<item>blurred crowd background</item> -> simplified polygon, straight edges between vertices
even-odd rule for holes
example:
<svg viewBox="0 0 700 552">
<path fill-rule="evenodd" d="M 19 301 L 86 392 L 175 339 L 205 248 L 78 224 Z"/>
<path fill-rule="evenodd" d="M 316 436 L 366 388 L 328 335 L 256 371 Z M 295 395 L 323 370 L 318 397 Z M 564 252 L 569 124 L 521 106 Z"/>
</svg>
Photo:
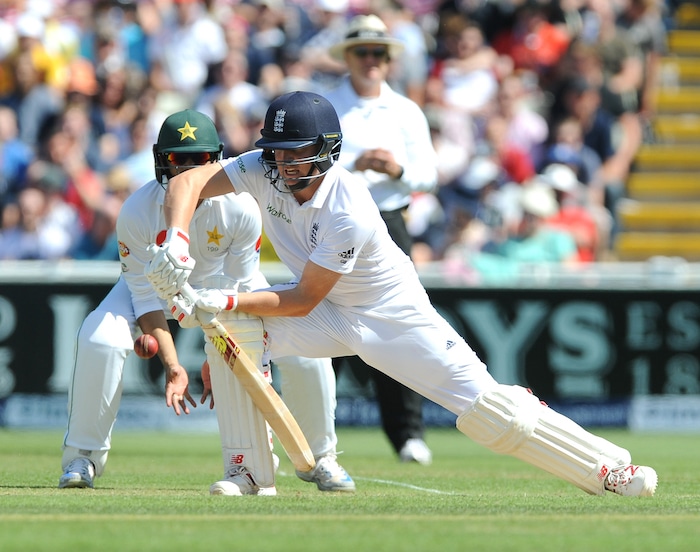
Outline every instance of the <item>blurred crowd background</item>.
<svg viewBox="0 0 700 552">
<path fill-rule="evenodd" d="M 413 260 L 418 264 L 434 261 L 449 263 L 465 273 L 506 274 L 524 262 L 586 263 L 611 260 L 616 228 L 616 203 L 625 195 L 625 183 L 637 148 L 651 139 L 654 94 L 676 3 L 669 0 L 0 0 L 0 259 L 119 259 L 114 224 L 124 198 L 154 177 L 152 147 L 163 119 L 176 110 L 192 107 L 210 115 L 218 127 L 228 157 L 252 148 L 270 100 L 293 89 L 325 93 L 345 72 L 345 67 L 327 53 L 330 46 L 342 40 L 348 22 L 354 15 L 375 13 L 405 46 L 402 56 L 392 60 L 390 86 L 419 104 L 428 118 L 439 163 L 439 182 L 434 192 L 416 194 L 405 215 L 414 241 Z"/>
</svg>

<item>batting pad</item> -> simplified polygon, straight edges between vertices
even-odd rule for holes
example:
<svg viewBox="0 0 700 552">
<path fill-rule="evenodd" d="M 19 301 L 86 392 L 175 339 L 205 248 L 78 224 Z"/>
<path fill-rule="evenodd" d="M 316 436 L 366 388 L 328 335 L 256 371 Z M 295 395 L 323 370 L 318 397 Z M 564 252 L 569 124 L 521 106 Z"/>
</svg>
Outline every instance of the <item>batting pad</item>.
<svg viewBox="0 0 700 552">
<path fill-rule="evenodd" d="M 205 348 L 210 368 L 211 382 L 220 434 L 224 467 L 224 478 L 234 468 L 244 466 L 250 471 L 259 487 L 275 487 L 275 474 L 270 431 L 266 421 L 234 374 L 220 355 L 208 341 Z M 235 312 L 220 313 L 219 320 L 237 341 L 253 362 L 269 377 L 269 365 L 263 367 L 262 359 L 265 354 L 262 322 L 259 318 Z"/>
<path fill-rule="evenodd" d="M 483 392 L 477 397 L 469 409 L 458 417 L 456 427 L 471 439 L 497 453 L 511 455 L 573 484 L 590 494 L 599 495 L 604 494 L 604 480 L 612 468 L 632 462 L 628 451 L 590 433 L 571 420 L 544 405 L 526 389 L 518 386 L 499 385 L 494 389 Z"/>
</svg>

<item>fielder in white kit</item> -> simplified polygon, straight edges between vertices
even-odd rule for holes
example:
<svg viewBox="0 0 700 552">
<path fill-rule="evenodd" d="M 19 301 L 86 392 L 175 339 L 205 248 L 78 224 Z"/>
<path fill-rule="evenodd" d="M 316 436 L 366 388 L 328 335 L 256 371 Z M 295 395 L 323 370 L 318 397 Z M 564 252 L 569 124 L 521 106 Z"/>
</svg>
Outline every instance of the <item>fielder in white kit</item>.
<svg viewBox="0 0 700 552">
<path fill-rule="evenodd" d="M 309 92 L 295 92 L 278 97 L 268 108 L 258 150 L 187 172 L 171 180 L 164 203 L 168 234 L 145 271 L 158 294 L 169 298 L 183 286 L 194 266 L 182 228 L 188 228 L 198 199 L 235 191 L 251 193 L 261 207 L 266 231 L 279 257 L 299 280 L 297 284 L 246 293 L 202 293 L 194 306 L 178 296 L 174 299 L 177 317 L 193 317 L 197 308 L 216 313 L 226 308 L 261 316 L 270 335 L 270 349 L 273 356 L 294 354 L 318 357 L 358 355 L 366 362 L 456 414 L 458 430 L 495 452 L 515 456 L 571 483 L 590 494 L 603 495 L 606 490 L 625 496 L 652 496 L 656 490 L 658 476 L 653 468 L 631 464 L 630 452 L 587 431 L 545 405 L 525 388 L 497 383 L 467 343 L 434 309 L 409 258 L 393 242 L 366 187 L 354 180 L 352 174 L 336 164 L 342 141 L 339 120 L 331 104 L 323 97 Z"/>
<path fill-rule="evenodd" d="M 163 202 L 168 178 L 197 166 L 218 162 L 223 148 L 213 122 L 206 115 L 189 109 L 170 115 L 162 125 L 154 151 L 156 178 L 134 192 L 126 201 L 119 216 L 117 226 L 122 273 L 117 283 L 96 309 L 87 316 L 78 333 L 75 364 L 69 396 L 69 420 L 64 442 L 60 488 L 94 487 L 94 477 L 103 473 L 111 445 L 111 435 L 120 405 L 124 364 L 140 331 L 153 335 L 159 343 L 159 355 L 166 371 L 166 405 L 189 414 L 187 401 L 196 406 L 189 392 L 187 371 L 180 365 L 166 319 L 171 308 L 157 296 L 144 275 L 144 267 L 150 259 L 149 246 L 165 237 Z M 192 285 L 248 290 L 269 286 L 260 270 L 261 220 L 259 208 L 250 194 L 229 194 L 201 201 L 189 226 L 191 252 L 198 262 L 191 279 Z M 244 494 L 275 495 L 275 464 L 267 423 L 221 357 L 208 342 L 205 346 L 222 445 L 225 478 L 210 487 L 211 494 L 238 495 Z M 352 491 L 355 483 L 336 461 L 335 404 L 335 378 L 330 359 L 313 359 L 291 356 L 275 359 L 280 369 L 283 396 L 300 425 L 317 460 L 317 467 L 304 478 L 317 484 L 319 490 Z M 240 312 L 222 313 L 220 320 L 263 371 L 269 373 L 269 353 L 265 351 L 263 323 L 259 318 Z M 206 381 L 202 404 L 209 392 Z"/>
</svg>

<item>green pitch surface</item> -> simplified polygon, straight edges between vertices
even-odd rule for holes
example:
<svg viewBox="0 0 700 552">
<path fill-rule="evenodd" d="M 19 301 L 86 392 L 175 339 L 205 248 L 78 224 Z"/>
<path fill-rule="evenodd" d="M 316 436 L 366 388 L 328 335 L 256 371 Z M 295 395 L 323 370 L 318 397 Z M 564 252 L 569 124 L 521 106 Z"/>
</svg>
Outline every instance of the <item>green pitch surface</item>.
<svg viewBox="0 0 700 552">
<path fill-rule="evenodd" d="M 149 550 L 208 551 L 413 551 L 655 551 L 697 550 L 700 533 L 700 435 L 655 435 L 608 431 L 598 433 L 631 450 L 636 462 L 655 466 L 660 476 L 659 488 L 654 498 L 632 499 L 610 495 L 596 498 L 517 460 L 493 454 L 469 441 L 455 430 L 430 429 L 426 438 L 436 457 L 429 468 L 398 463 L 381 432 L 376 429 L 340 429 L 341 462 L 356 480 L 358 490 L 355 494 L 322 493 L 295 477 L 287 457 L 282 458 L 276 497 L 209 497 L 208 486 L 219 477 L 221 466 L 218 435 L 116 433 L 106 475 L 98 479 L 95 489 L 56 489 L 60 468 L 61 432 L 23 432 L 0 430 L 0 549 L 4 551 L 145 551 Z"/>
</svg>

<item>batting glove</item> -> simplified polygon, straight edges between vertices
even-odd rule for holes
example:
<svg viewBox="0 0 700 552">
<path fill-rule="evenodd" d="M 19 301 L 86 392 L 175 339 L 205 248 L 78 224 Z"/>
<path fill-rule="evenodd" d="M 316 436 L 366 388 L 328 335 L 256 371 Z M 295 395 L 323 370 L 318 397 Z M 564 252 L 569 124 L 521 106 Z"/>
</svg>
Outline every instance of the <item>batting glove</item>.
<svg viewBox="0 0 700 552">
<path fill-rule="evenodd" d="M 198 298 L 196 302 L 196 307 L 204 311 L 216 314 L 222 311 L 234 311 L 238 305 L 238 293 L 237 289 L 203 289 L 198 291 Z"/>
<path fill-rule="evenodd" d="M 196 306 L 190 302 L 190 301 L 178 294 L 169 299 L 168 302 L 172 316 L 182 328 L 190 328 L 199 327 L 200 325 L 196 315 Z"/>
<path fill-rule="evenodd" d="M 151 251 L 155 250 L 153 259 L 145 266 L 145 275 L 160 297 L 167 300 L 177 294 L 188 279 L 195 265 L 195 261 L 189 254 L 189 235 L 181 229 L 172 226 L 167 232 L 163 244 L 158 248 L 151 247 Z"/>
</svg>

